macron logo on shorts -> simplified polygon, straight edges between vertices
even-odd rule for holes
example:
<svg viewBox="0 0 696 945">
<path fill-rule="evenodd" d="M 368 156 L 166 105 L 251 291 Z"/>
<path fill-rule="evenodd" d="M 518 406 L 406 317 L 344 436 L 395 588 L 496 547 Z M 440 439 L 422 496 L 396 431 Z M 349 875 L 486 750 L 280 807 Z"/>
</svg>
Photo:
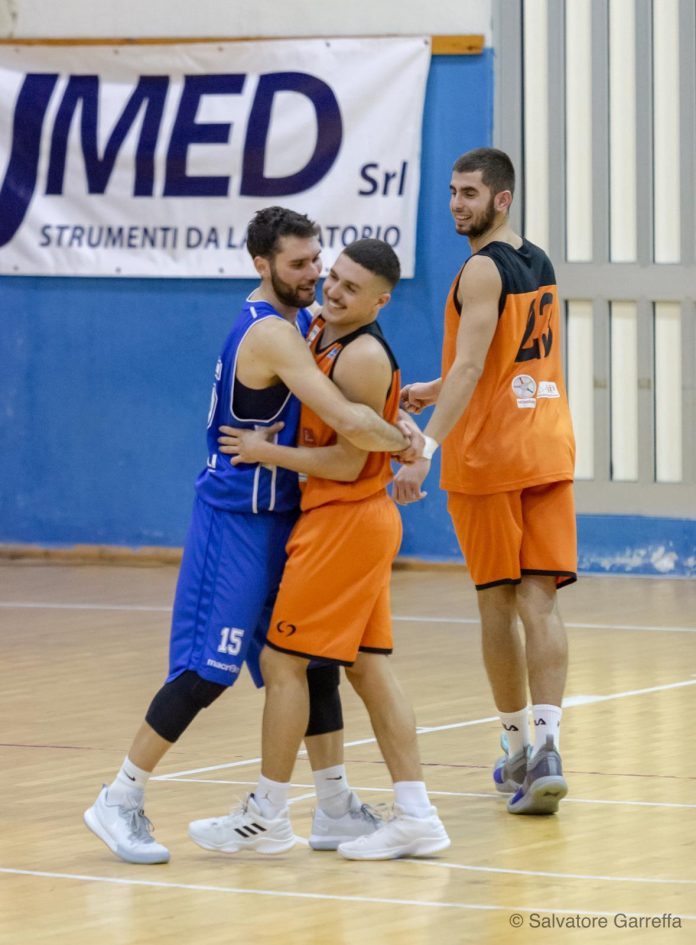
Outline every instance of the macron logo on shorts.
<svg viewBox="0 0 696 945">
<path fill-rule="evenodd" d="M 225 663 L 211 659 L 207 659 L 206 665 L 213 668 L 236 675 L 239 674 L 240 670 L 239 666 Z"/>
</svg>

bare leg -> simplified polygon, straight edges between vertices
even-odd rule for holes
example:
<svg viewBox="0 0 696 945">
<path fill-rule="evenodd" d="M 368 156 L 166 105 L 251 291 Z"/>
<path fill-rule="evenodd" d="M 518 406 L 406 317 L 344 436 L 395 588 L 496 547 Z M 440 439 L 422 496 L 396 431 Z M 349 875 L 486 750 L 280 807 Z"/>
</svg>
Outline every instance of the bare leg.
<svg viewBox="0 0 696 945">
<path fill-rule="evenodd" d="M 333 732 L 305 737 L 304 741 L 307 751 L 312 771 L 319 771 L 324 769 L 344 764 L 343 737 L 343 728 Z"/>
<path fill-rule="evenodd" d="M 143 721 L 128 752 L 129 759 L 142 770 L 152 772 L 173 744 L 156 733 L 147 722 Z M 343 764 L 343 730 L 309 737 L 304 739 L 313 771 Z"/>
<path fill-rule="evenodd" d="M 346 669 L 346 675 L 367 708 L 378 743 L 393 782 L 423 780 L 418 747 L 414 713 L 392 671 L 385 655 L 360 652 L 352 667 Z"/>
<path fill-rule="evenodd" d="M 525 630 L 526 639 L 527 669 L 532 700 L 533 704 L 546 704 L 560 706 L 566 681 L 568 658 L 567 635 L 557 605 L 557 594 L 555 577 L 549 576 L 527 575 L 523 579 L 517 590 L 517 605 Z"/>
<path fill-rule="evenodd" d="M 153 730 L 147 722 L 143 721 L 128 752 L 128 757 L 136 766 L 151 773 L 173 744 L 160 736 Z"/>
<path fill-rule="evenodd" d="M 262 730 L 262 773 L 267 779 L 287 784 L 290 780 L 299 748 L 308 724 L 309 712 L 309 700 L 307 680 L 307 660 L 265 647 L 262 653 L 261 664 L 266 690 Z"/>
<path fill-rule="evenodd" d="M 483 656 L 496 707 L 501 712 L 510 713 L 519 711 L 527 704 L 525 656 L 517 626 L 516 591 L 514 585 L 503 585 L 477 592 L 477 600 L 481 619 Z"/>
</svg>

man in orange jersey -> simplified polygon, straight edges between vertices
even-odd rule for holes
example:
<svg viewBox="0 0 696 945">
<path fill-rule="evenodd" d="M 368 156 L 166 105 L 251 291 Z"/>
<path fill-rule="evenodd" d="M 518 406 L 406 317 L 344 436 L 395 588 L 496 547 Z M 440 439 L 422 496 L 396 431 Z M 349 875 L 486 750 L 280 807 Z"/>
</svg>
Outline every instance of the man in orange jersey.
<svg viewBox="0 0 696 945">
<path fill-rule="evenodd" d="M 296 473 L 252 465 L 232 465 L 227 457 L 218 455 L 218 426 L 233 422 L 251 429 L 284 421 L 280 442 L 294 443 L 300 415 L 300 397 L 361 448 L 402 449 L 409 440 L 366 406 L 348 402 L 317 368 L 304 340 L 313 317 L 307 307 L 313 304 L 322 268 L 317 226 L 311 219 L 288 208 L 273 206 L 258 210 L 248 227 L 247 247 L 260 280 L 234 319 L 216 365 L 207 427 L 208 461 L 196 483 L 196 500 L 187 537 L 173 610 L 168 678 L 152 700 L 119 771 L 84 815 L 85 824 L 121 859 L 137 865 L 169 862 L 169 850 L 154 839 L 144 808 L 145 790 L 154 769 L 201 712 L 235 684 L 245 664 L 257 686 L 263 685 L 259 665 L 268 619 L 285 562 L 285 544 L 299 514 L 300 493 Z M 349 789 L 342 760 L 342 726 L 337 666 L 310 666 L 310 720 L 307 744 L 317 791 L 317 819 L 330 818 L 334 838 L 350 839 L 363 829 L 374 829 L 374 819 Z"/>
<path fill-rule="evenodd" d="M 366 705 L 377 740 L 394 783 L 396 815 L 373 832 L 338 845 L 339 852 L 348 859 L 377 859 L 429 855 L 449 846 L 450 840 L 427 794 L 420 764 L 414 714 L 391 670 L 392 632 L 389 593 L 391 566 L 401 541 L 401 519 L 385 488 L 392 478 L 389 453 L 365 453 L 336 432 L 303 404 L 296 449 L 267 440 L 282 424 L 258 432 L 222 427 L 221 450 L 238 455 L 234 462 L 256 463 L 293 469 L 306 477 L 301 500 L 302 513 L 287 545 L 288 557 L 261 661 L 266 690 L 262 737 L 262 768 L 258 785 L 240 809 L 224 817 L 193 821 L 188 834 L 204 848 L 233 853 L 240 849 L 240 837 L 264 835 L 264 852 L 283 852 L 296 842 L 287 811 L 289 783 L 308 715 L 307 661 L 314 658 L 345 667 L 349 680 Z M 323 287 L 324 307 L 311 326 L 307 339 L 317 364 L 350 401 L 366 404 L 390 422 L 398 420 L 400 371 L 375 319 L 388 302 L 401 273 L 397 256 L 385 242 L 366 238 L 347 247 L 329 272 Z M 316 848 L 332 848 L 314 822 L 310 845 Z"/>
<path fill-rule="evenodd" d="M 484 147 L 464 154 L 455 162 L 450 185 L 450 208 L 457 232 L 469 239 L 472 254 L 455 277 L 447 299 L 441 379 L 405 386 L 401 404 L 413 413 L 437 404 L 427 425 L 424 458 L 401 468 L 394 482 L 394 496 L 403 505 L 418 499 L 435 449 L 442 443 L 441 487 L 448 492 L 448 509 L 477 591 L 482 630 L 484 662 L 505 733 L 501 739 L 505 754 L 494 766 L 494 781 L 499 792 L 512 794 L 506 807 L 513 814 L 553 814 L 567 790 L 558 749 L 562 699 L 567 669 L 567 640 L 556 602 L 557 588 L 576 580 L 576 535 L 572 483 L 574 472 L 574 438 L 562 373 L 558 301 L 553 266 L 544 252 L 511 230 L 508 216 L 514 189 L 514 169 L 506 153 Z M 530 747 L 526 685 L 531 693 L 536 738 Z M 524 649 L 517 630 L 518 614 L 526 631 Z"/>
</svg>

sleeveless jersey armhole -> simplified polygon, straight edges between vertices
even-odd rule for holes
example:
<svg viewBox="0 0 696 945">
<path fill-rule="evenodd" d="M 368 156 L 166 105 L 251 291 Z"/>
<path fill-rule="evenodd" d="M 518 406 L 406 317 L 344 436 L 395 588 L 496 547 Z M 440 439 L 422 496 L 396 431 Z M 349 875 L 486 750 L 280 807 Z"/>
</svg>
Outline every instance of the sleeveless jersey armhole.
<svg viewBox="0 0 696 945">
<path fill-rule="evenodd" d="M 332 363 L 327 376 L 332 380 L 336 364 L 341 354 L 348 344 L 361 335 L 367 334 L 376 339 L 385 352 L 389 361 L 392 371 L 392 377 L 385 398 L 385 403 L 387 402 L 392 391 L 395 375 L 399 368 L 398 363 L 392 351 L 377 322 L 373 322 L 358 329 L 342 339 L 337 339 L 341 344 L 338 352 L 332 360 Z"/>
</svg>

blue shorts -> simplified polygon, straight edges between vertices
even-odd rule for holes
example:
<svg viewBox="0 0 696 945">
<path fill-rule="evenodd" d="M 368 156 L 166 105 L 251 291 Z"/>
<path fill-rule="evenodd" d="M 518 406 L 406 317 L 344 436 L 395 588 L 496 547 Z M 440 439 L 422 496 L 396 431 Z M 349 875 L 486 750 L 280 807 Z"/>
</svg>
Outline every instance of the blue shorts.
<svg viewBox="0 0 696 945">
<path fill-rule="evenodd" d="M 229 687 L 235 682 L 245 661 L 257 687 L 263 686 L 258 657 L 265 642 L 267 628 L 286 558 L 285 547 L 298 513 L 242 513 L 219 510 L 196 497 L 178 580 L 172 619 L 168 683 L 189 669 L 206 679 Z"/>
</svg>

